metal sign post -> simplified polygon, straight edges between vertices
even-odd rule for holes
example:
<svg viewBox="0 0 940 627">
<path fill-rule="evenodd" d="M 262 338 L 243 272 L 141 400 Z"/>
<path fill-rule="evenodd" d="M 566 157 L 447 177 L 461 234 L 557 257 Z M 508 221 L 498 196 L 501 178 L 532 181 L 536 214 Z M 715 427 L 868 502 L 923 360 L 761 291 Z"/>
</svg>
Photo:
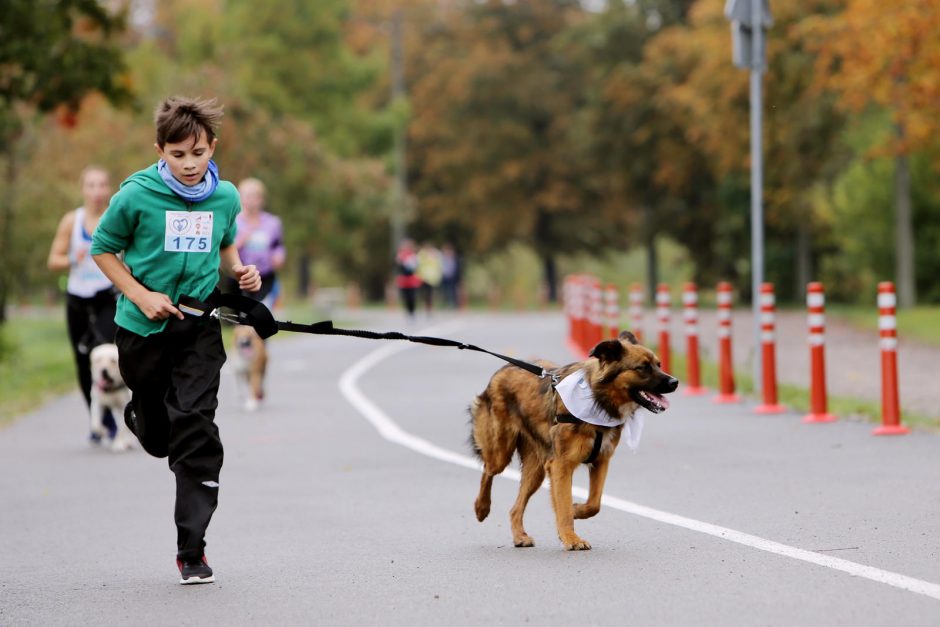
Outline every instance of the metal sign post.
<svg viewBox="0 0 940 627">
<path fill-rule="evenodd" d="M 766 68 L 765 30 L 773 24 L 768 0 L 726 0 L 725 15 L 731 22 L 733 57 L 734 64 L 738 67 L 750 70 L 750 130 L 751 172 L 752 302 L 754 337 L 753 381 L 756 394 L 761 392 L 762 372 L 761 360 L 756 356 L 761 344 L 760 291 L 764 278 L 764 237 L 762 192 L 763 178 L 762 129 L 762 93 L 761 76 Z"/>
</svg>

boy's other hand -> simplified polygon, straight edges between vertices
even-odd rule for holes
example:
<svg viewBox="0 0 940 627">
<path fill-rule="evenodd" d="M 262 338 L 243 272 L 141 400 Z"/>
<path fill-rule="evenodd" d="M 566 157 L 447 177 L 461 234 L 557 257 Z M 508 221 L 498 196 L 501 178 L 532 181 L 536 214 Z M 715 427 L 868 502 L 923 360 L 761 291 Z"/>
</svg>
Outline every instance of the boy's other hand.
<svg viewBox="0 0 940 627">
<path fill-rule="evenodd" d="M 260 274 L 255 265 L 235 265 L 232 269 L 234 277 L 238 280 L 240 289 L 244 291 L 253 292 L 259 291 L 262 283 Z"/>
<path fill-rule="evenodd" d="M 134 302 L 146 316 L 150 320 L 155 321 L 168 319 L 171 316 L 175 316 L 180 320 L 184 319 L 184 315 L 176 308 L 169 297 L 165 294 L 157 292 L 147 291 Z"/>
</svg>

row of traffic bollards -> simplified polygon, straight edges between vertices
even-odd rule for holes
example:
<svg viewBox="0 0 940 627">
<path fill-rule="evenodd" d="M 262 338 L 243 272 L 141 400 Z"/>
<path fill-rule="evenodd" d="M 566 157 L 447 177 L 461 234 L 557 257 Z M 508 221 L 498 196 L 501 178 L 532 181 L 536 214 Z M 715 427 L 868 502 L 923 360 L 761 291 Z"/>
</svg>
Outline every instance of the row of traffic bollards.
<svg viewBox="0 0 940 627">
<path fill-rule="evenodd" d="M 604 339 L 618 336 L 620 326 L 619 291 L 613 283 L 602 287 L 598 279 L 589 275 L 572 275 L 565 278 L 563 295 L 569 328 L 569 342 L 575 352 L 585 356 L 593 346 Z M 882 282 L 878 288 L 878 300 L 882 381 L 882 425 L 872 432 L 876 435 L 896 435 L 910 432 L 901 422 L 897 375 L 896 299 L 893 282 Z M 828 411 L 825 359 L 825 293 L 821 283 L 813 282 L 807 285 L 808 341 L 810 352 L 810 412 L 802 418 L 805 423 L 822 423 L 836 421 L 836 417 Z M 760 314 L 761 403 L 754 408 L 756 413 L 769 414 L 787 411 L 777 400 L 775 300 L 773 284 L 764 283 L 759 294 Z M 720 282 L 716 289 L 718 336 L 718 394 L 711 399 L 717 403 L 733 403 L 742 400 L 736 392 L 732 353 L 732 328 L 733 290 L 730 283 Z M 698 291 L 695 283 L 686 283 L 682 291 L 683 322 L 686 339 L 687 376 L 683 386 L 685 395 L 702 395 L 707 393 L 701 381 L 698 321 Z M 668 284 L 659 284 L 655 296 L 659 355 L 663 370 L 671 372 L 671 290 Z M 629 288 L 629 314 L 631 331 L 641 343 L 651 344 L 643 330 L 644 296 L 642 286 L 635 284 Z"/>
</svg>

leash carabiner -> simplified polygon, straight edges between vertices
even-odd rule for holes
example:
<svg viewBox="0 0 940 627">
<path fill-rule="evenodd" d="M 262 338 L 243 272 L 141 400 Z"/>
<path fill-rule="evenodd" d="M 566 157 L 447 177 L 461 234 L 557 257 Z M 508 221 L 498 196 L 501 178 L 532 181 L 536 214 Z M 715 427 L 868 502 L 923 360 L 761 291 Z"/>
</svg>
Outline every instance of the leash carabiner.
<svg viewBox="0 0 940 627">
<path fill-rule="evenodd" d="M 215 319 L 236 325 L 242 324 L 245 322 L 240 316 L 225 313 L 219 308 L 215 308 L 209 313 L 209 317 Z"/>
</svg>

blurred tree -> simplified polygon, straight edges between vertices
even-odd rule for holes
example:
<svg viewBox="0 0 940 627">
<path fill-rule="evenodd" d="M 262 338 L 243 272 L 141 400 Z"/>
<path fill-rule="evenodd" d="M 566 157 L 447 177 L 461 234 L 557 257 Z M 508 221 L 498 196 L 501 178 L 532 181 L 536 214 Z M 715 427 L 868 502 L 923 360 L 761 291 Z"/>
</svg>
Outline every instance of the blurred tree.
<svg viewBox="0 0 940 627">
<path fill-rule="evenodd" d="M 913 306 L 917 301 L 910 156 L 916 149 L 933 145 L 940 129 L 936 109 L 940 94 L 940 4 L 932 0 L 912 0 L 901 3 L 886 3 L 875 0 L 844 0 L 845 10 L 836 14 L 808 19 L 805 28 L 815 37 L 814 46 L 818 54 L 817 70 L 820 84 L 838 94 L 843 108 L 858 113 L 874 106 L 890 112 L 894 130 L 893 137 L 877 147 L 894 157 L 896 281 L 900 306 Z"/>
<path fill-rule="evenodd" d="M 143 106 L 131 111 L 115 111 L 103 97 L 86 97 L 75 111 L 61 109 L 76 126 L 68 129 L 47 120 L 29 127 L 22 165 L 34 174 L 19 181 L 19 205 L 29 208 L 30 221 L 17 223 L 13 245 L 6 253 L 13 263 L 5 267 L 25 294 L 53 285 L 54 277 L 43 268 L 46 249 L 62 210 L 78 200 L 76 180 L 80 169 L 90 161 L 106 166 L 113 173 L 115 186 L 127 175 L 154 162 L 152 107 L 168 94 L 178 93 L 220 98 L 226 109 L 217 156 L 224 178 L 236 181 L 247 175 L 259 176 L 268 184 L 271 209 L 284 217 L 292 271 L 285 272 L 287 279 L 303 276 L 317 257 L 349 279 L 367 287 L 372 298 L 381 298 L 388 269 L 387 178 L 384 161 L 389 149 L 393 115 L 386 101 L 370 102 L 368 90 L 344 94 L 348 107 L 301 112 L 277 110 L 275 101 L 255 99 L 254 93 L 239 81 L 267 64 L 291 63 L 292 49 L 257 57 L 233 52 L 247 35 L 241 29 L 247 22 L 243 11 L 228 14 L 223 0 L 161 0 L 152 14 L 136 17 L 134 29 L 123 36 L 129 73 L 120 80 L 131 86 Z M 338 29 L 338 34 L 308 44 L 315 47 L 345 46 L 342 20 L 327 20 L 328 25 L 310 23 L 310 29 Z M 354 55 L 363 64 L 358 70 L 377 76 L 381 66 L 367 50 Z M 296 77 L 292 89 L 302 90 L 305 76 Z M 343 136 L 355 136 L 353 150 Z M 340 143 L 351 150 L 349 155 L 341 154 Z M 309 14 L 318 19 L 321 13 L 313 9 Z M 307 74 L 321 71 L 312 66 Z M 327 53 L 321 63 L 329 65 Z"/>
<path fill-rule="evenodd" d="M 812 77 L 816 55 L 810 47 L 807 32 L 800 26 L 808 14 L 819 15 L 834 13 L 841 5 L 843 0 L 806 0 L 802 2 L 783 2 L 774 4 L 774 24 L 768 44 L 769 65 L 767 74 L 764 118 L 766 139 L 765 161 L 770 167 L 765 168 L 765 216 L 768 263 L 767 280 L 776 283 L 778 299 L 802 301 L 806 284 L 814 279 L 816 258 L 825 250 L 829 240 L 825 218 L 815 210 L 814 199 L 820 187 L 830 186 L 851 155 L 840 139 L 845 129 L 845 116 L 836 106 L 834 94 L 819 91 Z"/>
<path fill-rule="evenodd" d="M 244 0 L 229 0 L 223 16 L 224 49 L 220 50 L 220 64 L 232 70 L 232 92 L 237 95 L 239 111 L 244 118 L 254 118 L 255 133 L 251 135 L 269 158 L 257 160 L 257 173 L 267 172 L 272 209 L 280 213 L 289 227 L 300 278 L 309 276 L 308 265 L 317 253 L 329 254 L 348 279 L 365 283 L 369 297 L 381 296 L 381 287 L 389 269 L 390 246 L 364 246 L 365 241 L 375 242 L 388 228 L 388 204 L 381 194 L 391 185 L 375 160 L 384 158 L 391 150 L 395 114 L 388 111 L 388 102 L 370 102 L 366 99 L 383 68 L 379 58 L 367 47 L 359 54 L 346 41 L 352 3 L 348 0 L 289 0 L 279 3 L 260 4 Z M 305 294 L 309 288 L 301 279 L 298 290 Z"/>
<path fill-rule="evenodd" d="M 311 122 L 317 134 L 330 150 L 342 156 L 384 153 L 390 145 L 390 130 L 377 123 L 373 109 L 355 105 L 373 84 L 382 68 L 375 58 L 355 54 L 347 44 L 344 35 L 350 15 L 350 0 L 285 0 L 275 3 L 259 3 L 249 0 L 229 0 L 225 5 L 223 34 L 226 45 L 219 53 L 224 66 L 234 69 L 234 82 L 240 96 L 273 113 Z"/>
<path fill-rule="evenodd" d="M 604 152 L 621 160 L 621 167 L 614 171 L 624 184 L 624 196 L 636 198 L 646 215 L 643 237 L 650 246 L 658 233 L 666 233 L 686 246 L 696 261 L 695 280 L 704 285 L 712 285 L 720 278 L 737 279 L 742 250 L 746 250 L 746 188 L 747 122 L 747 78 L 731 67 L 727 25 L 715 3 L 697 3 L 678 13 L 688 20 L 667 24 L 650 35 L 643 48 L 642 57 L 635 64 L 621 63 L 607 77 L 602 94 L 601 128 L 613 128 L 620 148 Z M 647 254 L 651 268 L 655 261 L 655 251 Z M 648 294 L 658 278 L 649 276 Z"/>
<path fill-rule="evenodd" d="M 593 157 L 605 208 L 629 221 L 630 244 L 646 248 L 647 294 L 652 301 L 660 279 L 657 240 L 663 232 L 682 238 L 676 231 L 677 222 L 705 216 L 705 212 L 684 210 L 691 204 L 700 208 L 702 202 L 683 196 L 683 191 L 677 188 L 666 190 L 657 174 L 664 163 L 659 157 L 664 157 L 668 166 L 683 169 L 689 180 L 700 179 L 689 191 L 712 189 L 713 185 L 701 185 L 700 176 L 708 176 L 703 153 L 684 141 L 682 123 L 657 106 L 657 93 L 672 80 L 679 80 L 644 54 L 652 39 L 685 21 L 691 2 L 671 0 L 645 0 L 641 2 L 610 2 L 606 9 L 583 27 L 578 36 L 588 56 L 587 66 L 592 68 L 592 95 L 589 110 Z M 700 238 L 705 242 L 712 242 L 712 229 L 700 219 L 697 227 L 681 229 L 688 236 L 683 241 L 698 253 L 703 250 L 690 238 Z M 708 274 L 707 263 L 697 265 L 700 281 Z M 684 146 L 682 151 L 674 151 L 670 146 Z M 675 153 L 676 160 L 666 153 Z"/>
<path fill-rule="evenodd" d="M 282 217 L 285 227 L 285 239 L 289 253 L 296 262 L 299 294 L 305 297 L 312 286 L 303 284 L 302 276 L 311 260 L 319 258 L 329 259 L 348 281 L 360 282 L 372 298 L 382 298 L 388 270 L 387 222 L 384 217 L 389 180 L 382 162 L 376 159 L 342 158 L 327 150 L 309 123 L 292 117 L 275 118 L 269 112 L 245 109 L 241 102 L 229 108 L 225 152 L 220 155 L 220 165 L 235 181 L 248 176 L 258 177 L 268 185 L 268 208 Z"/>
<path fill-rule="evenodd" d="M 414 118 L 409 130 L 409 162 L 414 192 L 418 201 L 418 231 L 453 234 L 460 248 L 478 253 L 500 249 L 516 239 L 531 243 L 542 261 L 548 299 L 556 299 L 556 255 L 585 248 L 597 251 L 620 236 L 620 224 L 606 222 L 597 206 L 597 197 L 590 187 L 587 133 L 581 121 L 589 75 L 565 34 L 567 28 L 585 17 L 585 12 L 575 0 L 523 0 L 511 3 L 492 0 L 466 5 L 460 15 L 447 16 L 426 30 L 414 70 L 416 79 L 410 91 Z"/>
<path fill-rule="evenodd" d="M 825 255 L 820 268 L 826 278 L 827 294 L 836 300 L 872 303 L 879 277 L 890 276 L 894 256 L 892 239 L 884 236 L 891 231 L 891 214 L 883 209 L 890 204 L 892 167 L 890 159 L 884 157 L 876 159 L 855 159 L 842 171 L 829 192 L 816 199 L 819 208 L 824 212 L 832 227 L 832 242 L 835 254 Z M 855 133 L 854 141 L 870 141 L 872 132 L 882 135 L 883 121 L 871 120 L 865 131 Z"/>
<path fill-rule="evenodd" d="M 749 140 L 747 75 L 732 67 L 727 23 L 717 2 L 698 2 L 685 14 L 688 21 L 663 28 L 645 43 L 641 60 L 616 64 L 606 76 L 599 109 L 599 129 L 617 129 L 606 140 L 601 132 L 596 133 L 604 155 L 621 163 L 611 171 L 624 187 L 620 197 L 643 205 L 654 219 L 647 222 L 654 232 L 663 227 L 690 250 L 697 263 L 695 280 L 709 286 L 721 278 L 737 279 L 743 296 L 748 294 L 748 208 Z M 765 204 L 769 280 L 798 276 L 788 286 L 807 279 L 809 272 L 811 208 L 808 182 L 821 178 L 831 157 L 833 143 L 841 127 L 829 95 L 817 93 L 811 81 L 813 56 L 806 51 L 805 34 L 795 28 L 806 6 L 791 3 L 780 6 L 770 35 L 767 89 Z M 816 0 L 812 7 L 816 11 L 831 9 L 836 0 Z M 604 20 L 608 28 L 617 20 Z"/>
<path fill-rule="evenodd" d="M 6 165 L 5 185 L 0 202 L 0 324 L 6 320 L 6 306 L 10 292 L 9 257 L 13 251 L 12 240 L 17 203 L 16 188 L 19 175 L 17 167 L 17 146 L 25 127 L 31 123 L 34 115 L 57 111 L 57 119 L 63 126 L 75 126 L 75 113 L 83 96 L 90 91 L 99 91 L 115 102 L 128 102 L 130 93 L 119 77 L 124 69 L 121 53 L 113 38 L 123 27 L 123 16 L 111 14 L 95 0 L 6 0 L 3 4 L 0 25 L 0 149 Z"/>
<path fill-rule="evenodd" d="M 86 165 L 95 164 L 105 168 L 111 173 L 114 190 L 127 175 L 152 163 L 155 158 L 153 144 L 153 126 L 148 114 L 130 109 L 115 111 L 104 96 L 96 93 L 85 97 L 75 115 L 75 127 L 63 127 L 55 115 L 40 118 L 29 125 L 20 142 L 19 176 L 16 184 L 17 215 L 23 217 L 16 221 L 14 238 L 8 260 L 12 280 L 10 294 L 25 297 L 53 288 L 60 277 L 60 273 L 50 273 L 45 263 L 52 237 L 63 213 L 81 205 L 79 176 Z"/>
<path fill-rule="evenodd" d="M 651 283 L 658 282 L 657 241 L 678 240 L 696 262 L 695 279 L 707 286 L 724 277 L 749 287 L 747 76 L 731 67 L 728 28 L 717 0 L 610 0 L 598 11 L 574 0 L 292 0 L 270 6 L 241 0 L 160 0 L 149 19 L 123 38 L 130 72 L 114 84 L 132 89 L 147 106 L 133 112 L 115 111 L 104 96 L 77 97 L 60 107 L 34 97 L 0 105 L 14 124 L 19 168 L 32 174 L 17 179 L 17 207 L 29 212 L 2 251 L 9 293 L 53 285 L 41 262 L 58 216 L 77 197 L 76 176 L 88 160 L 108 165 L 117 179 L 153 161 L 151 106 L 171 92 L 218 97 L 227 106 L 218 158 L 226 179 L 257 175 L 268 184 L 271 209 L 283 216 L 295 276 L 301 276 L 315 258 L 365 286 L 372 298 L 380 297 L 389 269 L 395 134 L 407 127 L 413 235 L 514 264 L 519 241 L 533 244 L 550 281 L 555 256 L 581 260 L 610 248 L 645 246 Z M 918 291 L 922 297 L 937 298 L 931 270 L 939 267 L 937 219 L 940 191 L 932 166 L 940 165 L 940 145 L 931 103 L 937 100 L 936 42 L 928 36 L 938 11 L 919 0 L 919 23 L 906 8 L 860 0 L 774 0 L 775 26 L 770 32 L 765 120 L 767 277 L 801 295 L 807 277 L 844 282 L 843 298 L 858 298 L 885 270 L 887 256 L 885 203 L 898 150 L 910 155 Z M 13 12 L 0 18 L 0 49 L 5 59 L 18 50 L 6 27 L 33 9 L 92 5 L 96 3 L 8 2 Z M 401 14 L 405 93 L 391 96 L 391 19 Z M 87 30 L 77 17 L 71 29 L 80 42 L 110 43 L 107 33 Z M 23 72 L 0 63 L 0 88 L 9 89 Z M 95 67 L 78 61 L 62 62 L 68 71 Z M 877 68 L 898 75 L 903 79 L 885 81 Z M 46 66 L 39 53 L 27 63 Z M 33 37 L 25 50 L 41 48 Z M 889 29 L 857 26 L 887 23 Z M 855 11 L 863 17 L 835 19 Z"/>
</svg>

